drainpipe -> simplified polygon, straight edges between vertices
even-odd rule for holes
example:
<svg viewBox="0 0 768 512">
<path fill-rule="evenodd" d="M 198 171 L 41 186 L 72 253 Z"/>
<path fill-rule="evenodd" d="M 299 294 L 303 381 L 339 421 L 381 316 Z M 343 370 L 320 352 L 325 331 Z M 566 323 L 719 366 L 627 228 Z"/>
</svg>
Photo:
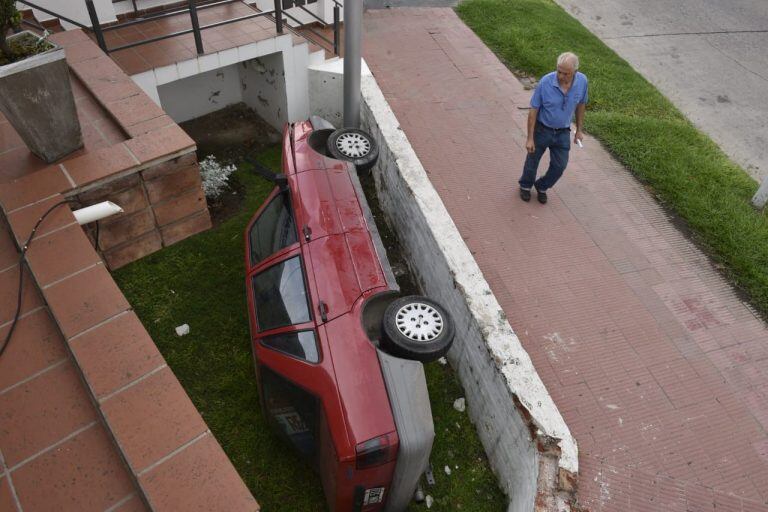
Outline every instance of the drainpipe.
<svg viewBox="0 0 768 512">
<path fill-rule="evenodd" d="M 363 0 L 345 0 L 344 5 L 344 34 L 345 38 L 344 47 L 343 110 L 343 126 L 349 128 L 358 128 L 360 121 L 360 94 L 361 58 L 361 31 L 363 7 Z"/>
</svg>

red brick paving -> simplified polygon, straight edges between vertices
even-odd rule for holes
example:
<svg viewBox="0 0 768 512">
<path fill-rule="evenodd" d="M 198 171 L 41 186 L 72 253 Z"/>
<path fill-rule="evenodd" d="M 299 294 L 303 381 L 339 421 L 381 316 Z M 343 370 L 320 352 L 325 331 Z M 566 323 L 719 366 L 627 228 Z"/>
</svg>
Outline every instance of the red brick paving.
<svg viewBox="0 0 768 512">
<path fill-rule="evenodd" d="M 366 12 L 364 19 L 364 56 L 404 130 L 578 442 L 580 453 L 580 503 L 594 511 L 677 511 L 768 510 L 768 330 L 719 275 L 708 259 L 683 236 L 639 183 L 591 138 L 571 152 L 571 164 L 545 206 L 517 198 L 517 182 L 524 159 L 525 122 L 530 94 L 450 9 L 392 9 Z"/>
</svg>

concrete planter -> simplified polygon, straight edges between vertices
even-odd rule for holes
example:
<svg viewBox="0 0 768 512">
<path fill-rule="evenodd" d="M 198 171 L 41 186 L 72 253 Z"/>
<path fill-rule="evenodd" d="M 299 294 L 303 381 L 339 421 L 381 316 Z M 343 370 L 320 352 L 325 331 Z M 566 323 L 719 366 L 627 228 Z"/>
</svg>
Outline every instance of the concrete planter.
<svg viewBox="0 0 768 512">
<path fill-rule="evenodd" d="M 24 141 L 32 153 L 49 163 L 53 162 L 83 146 L 82 135 L 69 77 L 69 71 L 65 58 L 64 48 L 50 42 L 52 46 L 50 50 L 4 66 L 0 66 L 0 109 Z M 26 31 L 8 37 L 9 42 L 16 38 L 37 36 L 30 32 Z"/>
</svg>

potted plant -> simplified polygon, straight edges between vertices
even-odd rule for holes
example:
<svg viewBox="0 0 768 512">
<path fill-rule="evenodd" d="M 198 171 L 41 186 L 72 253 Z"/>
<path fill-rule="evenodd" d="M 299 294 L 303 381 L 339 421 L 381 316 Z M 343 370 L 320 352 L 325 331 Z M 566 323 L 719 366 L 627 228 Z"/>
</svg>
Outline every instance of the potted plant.
<svg viewBox="0 0 768 512">
<path fill-rule="evenodd" d="M 21 31 L 8 36 L 9 30 L 19 31 L 21 17 L 13 0 L 0 0 L 0 109 L 33 154 L 50 163 L 57 160 L 82 146 L 82 136 L 63 48 L 30 31 Z"/>
</svg>

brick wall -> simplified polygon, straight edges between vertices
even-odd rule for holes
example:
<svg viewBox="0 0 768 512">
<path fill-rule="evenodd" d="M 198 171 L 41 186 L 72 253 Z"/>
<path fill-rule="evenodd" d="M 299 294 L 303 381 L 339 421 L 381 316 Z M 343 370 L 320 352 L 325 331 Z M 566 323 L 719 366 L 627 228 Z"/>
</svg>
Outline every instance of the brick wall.
<svg viewBox="0 0 768 512">
<path fill-rule="evenodd" d="M 90 184 L 86 189 L 75 189 L 68 195 L 87 205 L 109 200 L 122 207 L 124 212 L 99 222 L 98 230 L 98 248 L 109 268 L 113 270 L 211 227 L 211 222 L 202 188 L 199 168 L 195 153 L 191 152 L 170 160 L 159 163 L 116 179 L 108 179 Z M 87 228 L 91 239 L 95 244 L 96 228 L 93 224 Z"/>
</svg>

